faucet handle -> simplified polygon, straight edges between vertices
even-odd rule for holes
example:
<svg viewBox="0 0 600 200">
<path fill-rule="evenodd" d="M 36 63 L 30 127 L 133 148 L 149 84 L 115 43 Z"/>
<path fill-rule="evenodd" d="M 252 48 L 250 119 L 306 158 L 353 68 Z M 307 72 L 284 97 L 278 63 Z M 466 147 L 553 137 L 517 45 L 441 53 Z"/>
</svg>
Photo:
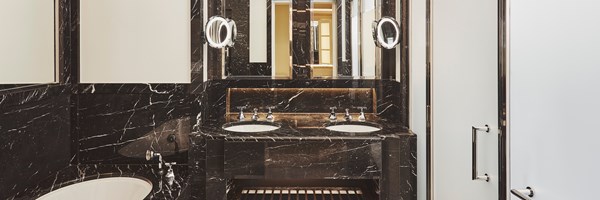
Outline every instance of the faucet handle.
<svg viewBox="0 0 600 200">
<path fill-rule="evenodd" d="M 236 107 L 238 110 L 242 111 L 248 107 L 246 106 L 236 106 Z"/>
<path fill-rule="evenodd" d="M 178 163 L 174 162 L 168 162 L 164 164 L 166 166 L 170 168 Z"/>
<path fill-rule="evenodd" d="M 146 160 L 150 161 L 151 159 L 156 158 L 158 157 L 160 162 L 162 162 L 162 157 L 160 153 L 155 152 L 151 150 L 147 150 L 145 156 Z"/>
<path fill-rule="evenodd" d="M 360 109 L 360 114 L 358 118 L 359 121 L 361 122 L 365 122 L 366 120 L 366 119 L 365 115 L 364 110 L 368 108 L 366 107 L 358 107 L 356 108 Z"/>
<path fill-rule="evenodd" d="M 270 113 L 273 113 L 272 110 L 278 107 L 276 106 L 266 106 L 268 107 L 264 107 L 269 110 Z"/>
<path fill-rule="evenodd" d="M 329 108 L 333 114 L 337 108 L 338 107 L 333 106 L 335 107 L 331 107 Z"/>
</svg>

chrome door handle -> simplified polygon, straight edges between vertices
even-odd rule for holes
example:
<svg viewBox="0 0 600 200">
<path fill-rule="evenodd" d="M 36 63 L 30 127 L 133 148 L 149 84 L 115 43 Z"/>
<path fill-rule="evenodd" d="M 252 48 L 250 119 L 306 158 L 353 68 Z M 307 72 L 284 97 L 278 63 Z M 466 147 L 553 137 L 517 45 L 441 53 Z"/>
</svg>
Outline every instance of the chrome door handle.
<svg viewBox="0 0 600 200">
<path fill-rule="evenodd" d="M 488 183 L 490 181 L 490 177 L 487 173 L 482 176 L 478 175 L 477 166 L 477 132 L 480 131 L 484 131 L 487 133 L 491 132 L 490 131 L 490 127 L 486 124 L 485 127 L 472 127 L 472 180 L 484 180 Z"/>
<path fill-rule="evenodd" d="M 531 200 L 531 197 L 534 197 L 534 190 L 530 187 L 526 187 L 528 188 L 520 190 L 516 189 L 512 189 L 511 192 L 512 194 L 516 196 L 522 200 Z"/>
</svg>

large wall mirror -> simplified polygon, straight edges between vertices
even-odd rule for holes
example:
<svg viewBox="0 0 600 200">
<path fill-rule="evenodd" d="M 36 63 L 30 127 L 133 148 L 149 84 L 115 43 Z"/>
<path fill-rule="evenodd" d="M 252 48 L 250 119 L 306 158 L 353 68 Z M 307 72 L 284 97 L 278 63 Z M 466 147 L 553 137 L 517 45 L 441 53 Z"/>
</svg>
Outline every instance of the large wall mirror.
<svg viewBox="0 0 600 200">
<path fill-rule="evenodd" d="M 55 42 L 57 36 L 55 26 L 55 21 L 57 13 L 54 1 L 18 0 L 2 0 L 0 3 L 0 26 L 2 30 L 0 34 L 0 90 L 31 84 L 44 84 L 57 82 L 57 61 L 55 53 L 58 47 Z"/>
<path fill-rule="evenodd" d="M 401 11 L 401 4 L 405 1 L 360 0 L 216 0 L 207 2 L 205 9 L 205 38 L 207 51 L 204 55 L 207 79 L 232 79 L 255 78 L 280 79 L 390 79 L 399 80 L 402 65 L 405 65 L 402 59 L 406 50 L 403 44 L 407 40 L 402 32 L 407 30 L 402 21 L 404 15 Z"/>
</svg>

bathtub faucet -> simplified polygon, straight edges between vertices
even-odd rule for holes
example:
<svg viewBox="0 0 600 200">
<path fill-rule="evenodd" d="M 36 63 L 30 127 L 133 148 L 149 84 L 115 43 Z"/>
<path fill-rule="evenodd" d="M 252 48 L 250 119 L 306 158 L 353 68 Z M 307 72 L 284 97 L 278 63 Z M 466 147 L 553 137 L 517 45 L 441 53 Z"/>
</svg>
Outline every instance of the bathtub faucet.
<svg viewBox="0 0 600 200">
<path fill-rule="evenodd" d="M 146 160 L 151 160 L 155 158 L 158 158 L 159 163 L 158 164 L 159 174 L 162 178 L 163 174 L 166 180 L 168 185 L 172 186 L 175 180 L 175 174 L 172 167 L 173 166 L 177 164 L 174 162 L 167 162 L 165 163 L 163 159 L 161 154 L 153 151 L 151 150 L 147 150 L 146 153 Z M 168 168 L 166 172 L 166 175 L 163 169 L 163 165 L 167 167 Z"/>
</svg>

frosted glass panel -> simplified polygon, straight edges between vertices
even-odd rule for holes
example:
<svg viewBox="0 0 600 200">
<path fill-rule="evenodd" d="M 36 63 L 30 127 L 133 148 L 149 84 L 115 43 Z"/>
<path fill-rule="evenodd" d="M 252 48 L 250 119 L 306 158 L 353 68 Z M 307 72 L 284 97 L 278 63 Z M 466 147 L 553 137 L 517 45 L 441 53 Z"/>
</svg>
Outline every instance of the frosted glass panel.
<svg viewBox="0 0 600 200">
<path fill-rule="evenodd" d="M 54 46 L 55 32 L 54 24 L 55 14 L 54 1 L 48 0 L 41 1 L 37 0 L 0 0 L 0 84 L 21 84 L 44 83 L 51 83 L 55 82 L 55 44 Z"/>
<path fill-rule="evenodd" d="M 80 5 L 81 12 L 80 27 L 80 79 L 82 83 L 189 83 L 191 79 L 190 44 L 190 0 L 81 0 Z"/>
</svg>

